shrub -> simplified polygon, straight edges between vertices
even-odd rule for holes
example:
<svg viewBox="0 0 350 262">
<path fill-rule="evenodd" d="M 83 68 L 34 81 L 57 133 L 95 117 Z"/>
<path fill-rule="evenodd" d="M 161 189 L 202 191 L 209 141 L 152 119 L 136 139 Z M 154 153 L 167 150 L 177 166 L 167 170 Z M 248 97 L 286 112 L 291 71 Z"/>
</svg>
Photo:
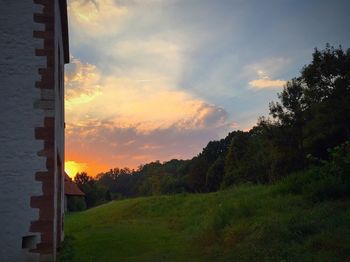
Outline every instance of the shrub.
<svg viewBox="0 0 350 262">
<path fill-rule="evenodd" d="M 86 209 L 86 203 L 83 197 L 75 196 L 69 196 L 67 200 L 67 205 L 68 211 L 73 211 L 71 212 L 77 211 L 81 211 Z"/>
<path fill-rule="evenodd" d="M 313 166 L 306 170 L 305 171 L 296 173 L 287 178 L 278 185 L 277 188 L 278 193 L 287 194 L 302 194 L 306 196 L 310 199 L 315 202 L 331 199 L 338 199 L 338 198 L 350 196 L 350 143 L 348 142 L 329 150 L 330 158 L 328 161 L 319 161 L 317 166 Z"/>
</svg>

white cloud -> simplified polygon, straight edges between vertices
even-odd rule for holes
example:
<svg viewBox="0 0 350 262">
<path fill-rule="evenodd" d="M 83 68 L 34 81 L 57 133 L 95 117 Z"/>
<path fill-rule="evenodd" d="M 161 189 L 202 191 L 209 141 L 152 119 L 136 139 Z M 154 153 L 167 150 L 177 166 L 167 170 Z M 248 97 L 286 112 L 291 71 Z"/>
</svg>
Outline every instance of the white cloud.
<svg viewBox="0 0 350 262">
<path fill-rule="evenodd" d="M 115 72 L 118 72 L 118 75 L 139 81 L 152 83 L 154 81 L 166 81 L 166 85 L 174 87 L 181 76 L 184 66 L 185 61 L 184 52 L 184 48 L 180 42 L 173 41 L 170 39 L 165 39 L 148 36 L 142 40 L 138 39 L 127 39 L 121 40 L 109 45 L 107 44 L 101 52 L 113 58 L 116 63 L 111 66 Z"/>
<path fill-rule="evenodd" d="M 65 104 L 67 111 L 71 110 L 74 105 L 78 105 L 87 103 L 91 101 L 96 97 L 101 94 L 100 79 L 101 77 L 99 72 L 96 68 L 96 66 L 86 63 L 81 62 L 79 59 L 72 57 L 70 63 L 66 66 L 65 75 Z"/>
<path fill-rule="evenodd" d="M 118 32 L 121 27 L 122 22 L 128 14 L 128 9 L 124 6 L 117 6 L 114 0 L 100 0 L 96 1 L 92 0 L 71 0 L 68 5 L 69 17 L 70 21 L 70 25 L 75 32 L 83 32 L 84 35 L 95 38 L 102 37 L 109 34 Z"/>
<path fill-rule="evenodd" d="M 271 58 L 267 58 L 262 60 L 255 63 L 252 63 L 246 66 L 245 65 L 244 71 L 247 75 L 256 74 L 258 74 L 259 77 L 263 77 L 268 75 L 270 76 L 274 76 L 284 71 L 285 67 L 289 65 L 291 61 L 289 58 L 279 57 L 273 57 Z"/>
<path fill-rule="evenodd" d="M 253 80 L 249 81 L 249 85 L 254 88 L 258 89 L 275 88 L 281 88 L 286 84 L 286 80 L 278 79 L 274 79 L 272 78 L 280 73 L 283 69 L 290 61 L 289 59 L 281 58 L 269 58 L 271 59 L 266 59 L 257 63 L 251 64 L 247 66 L 244 70 L 246 74 L 251 76 L 252 79 L 252 75 L 258 76 L 258 78 Z"/>
</svg>

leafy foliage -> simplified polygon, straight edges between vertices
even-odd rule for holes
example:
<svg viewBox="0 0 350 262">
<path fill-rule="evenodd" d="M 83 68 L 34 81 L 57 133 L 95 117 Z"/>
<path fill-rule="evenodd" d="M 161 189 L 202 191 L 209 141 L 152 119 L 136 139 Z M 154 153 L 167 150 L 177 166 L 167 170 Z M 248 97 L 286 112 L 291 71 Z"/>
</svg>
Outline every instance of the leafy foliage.
<svg viewBox="0 0 350 262">
<path fill-rule="evenodd" d="M 81 211 L 86 209 L 86 203 L 84 198 L 79 196 L 68 196 L 67 199 L 67 205 L 68 211 L 74 212 L 77 211 Z"/>
<path fill-rule="evenodd" d="M 84 191 L 85 195 L 86 207 L 89 208 L 94 206 L 105 202 L 106 200 L 106 191 L 96 180 L 89 176 L 88 176 L 86 172 L 81 172 L 83 173 L 79 173 L 75 176 L 74 181 L 78 186 L 83 193 Z"/>
</svg>

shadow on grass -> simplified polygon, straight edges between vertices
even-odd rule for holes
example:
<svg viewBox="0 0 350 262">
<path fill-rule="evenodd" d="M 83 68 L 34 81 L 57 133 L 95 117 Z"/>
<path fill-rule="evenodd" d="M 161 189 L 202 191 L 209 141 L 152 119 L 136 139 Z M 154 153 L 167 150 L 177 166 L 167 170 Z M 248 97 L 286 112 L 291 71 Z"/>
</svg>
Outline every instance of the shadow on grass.
<svg viewBox="0 0 350 262">
<path fill-rule="evenodd" d="M 73 241 L 74 243 L 74 237 L 69 235 L 67 235 L 62 243 L 58 249 L 58 256 L 57 261 L 60 262 L 68 262 L 73 261 L 74 255 L 74 246 Z"/>
</svg>

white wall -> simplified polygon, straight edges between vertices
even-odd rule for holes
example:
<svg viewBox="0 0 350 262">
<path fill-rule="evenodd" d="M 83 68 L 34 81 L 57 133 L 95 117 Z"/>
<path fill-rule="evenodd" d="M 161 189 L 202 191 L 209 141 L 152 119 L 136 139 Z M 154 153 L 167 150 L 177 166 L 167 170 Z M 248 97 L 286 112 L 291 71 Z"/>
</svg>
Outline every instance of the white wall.
<svg viewBox="0 0 350 262">
<path fill-rule="evenodd" d="M 46 66 L 46 58 L 34 56 L 35 49 L 42 48 L 43 40 L 33 38 L 33 30 L 43 30 L 43 25 L 33 22 L 33 13 L 41 13 L 40 6 L 33 4 L 33 1 L 1 0 L 0 5 L 0 227 L 0 261 L 22 261 L 28 258 L 27 250 L 22 250 L 22 237 L 34 234 L 29 232 L 30 222 L 38 219 L 38 209 L 30 208 L 30 196 L 42 195 L 41 183 L 35 181 L 34 175 L 38 171 L 46 171 L 45 158 L 37 156 L 37 152 L 43 148 L 43 140 L 35 140 L 34 129 L 43 125 L 44 111 L 33 107 L 34 102 L 40 99 L 40 90 L 35 87 L 35 81 L 39 80 L 38 69 Z M 34 254 L 29 254 L 34 262 L 38 257 Z"/>
</svg>

